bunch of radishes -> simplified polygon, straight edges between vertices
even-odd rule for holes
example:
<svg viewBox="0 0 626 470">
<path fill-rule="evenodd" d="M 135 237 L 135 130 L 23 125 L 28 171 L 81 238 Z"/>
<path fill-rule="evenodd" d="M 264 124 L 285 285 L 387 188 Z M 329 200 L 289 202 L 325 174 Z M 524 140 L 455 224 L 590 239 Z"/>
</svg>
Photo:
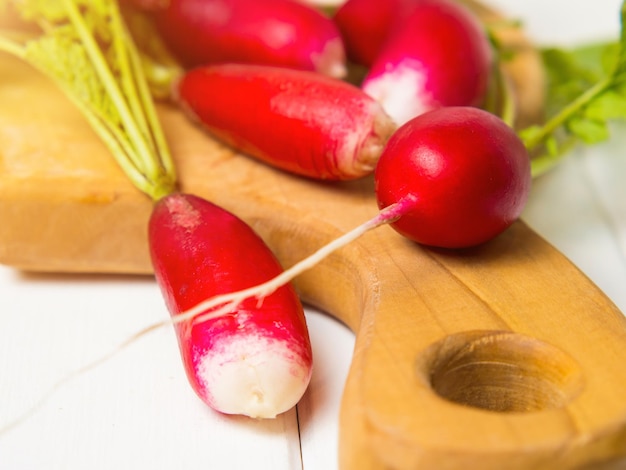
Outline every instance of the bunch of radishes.
<svg viewBox="0 0 626 470">
<path fill-rule="evenodd" d="M 501 233 L 518 218 L 527 199 L 531 178 L 528 152 L 514 131 L 496 116 L 478 108 L 485 98 L 494 61 L 489 38 L 472 12 L 453 0 L 349 0 L 330 16 L 305 3 L 294 0 L 134 0 L 150 13 L 160 37 L 187 70 L 174 85 L 173 97 L 188 114 L 218 138 L 246 154 L 299 176 L 329 180 L 345 180 L 374 174 L 379 208 L 387 208 L 375 223 L 391 223 L 402 235 L 423 244 L 449 248 L 465 247 L 483 243 Z M 218 411 L 269 417 L 293 407 L 303 393 L 311 376 L 311 351 L 301 306 L 286 278 L 268 291 L 253 288 L 281 273 L 281 268 L 261 240 L 242 221 L 208 202 L 186 194 L 171 194 L 157 203 L 150 225 L 150 244 L 156 275 L 172 315 L 188 314 L 176 326 L 189 378 L 198 394 Z M 214 314 L 202 301 L 216 295 L 244 289 L 248 294 Z M 364 79 L 358 84 L 345 82 L 346 69 L 355 62 L 367 69 Z"/>
</svg>

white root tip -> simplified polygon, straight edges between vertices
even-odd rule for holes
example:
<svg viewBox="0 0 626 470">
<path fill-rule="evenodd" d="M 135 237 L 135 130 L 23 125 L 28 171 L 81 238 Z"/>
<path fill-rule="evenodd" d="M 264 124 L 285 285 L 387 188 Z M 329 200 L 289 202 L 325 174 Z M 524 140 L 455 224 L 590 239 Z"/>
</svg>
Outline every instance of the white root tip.
<svg viewBox="0 0 626 470">
<path fill-rule="evenodd" d="M 426 76 L 420 65 L 411 61 L 407 64 L 406 61 L 393 66 L 389 66 L 385 72 L 379 75 L 368 77 L 363 84 L 363 91 L 381 104 L 383 108 L 399 127 L 411 119 L 431 109 L 436 106 L 434 98 L 426 91 Z"/>
<path fill-rule="evenodd" d="M 355 164 L 357 174 L 369 174 L 374 170 L 388 140 L 397 129 L 397 126 L 395 122 L 378 102 L 374 102 L 375 109 L 371 112 L 374 117 L 371 129 L 373 131 L 366 135 L 358 152 Z"/>
<path fill-rule="evenodd" d="M 305 392 L 311 377 L 311 368 L 287 341 L 269 338 L 252 338 L 247 335 L 236 338 L 230 337 L 226 346 L 213 348 L 196 361 L 196 375 L 203 383 L 206 402 L 215 410 L 228 414 L 238 414 L 256 418 L 273 418 L 295 406 Z"/>
<path fill-rule="evenodd" d="M 334 78 L 342 79 L 347 75 L 346 56 L 344 46 L 342 41 L 339 37 L 328 41 L 323 50 L 319 53 L 313 53 L 311 59 L 317 72 Z"/>
</svg>

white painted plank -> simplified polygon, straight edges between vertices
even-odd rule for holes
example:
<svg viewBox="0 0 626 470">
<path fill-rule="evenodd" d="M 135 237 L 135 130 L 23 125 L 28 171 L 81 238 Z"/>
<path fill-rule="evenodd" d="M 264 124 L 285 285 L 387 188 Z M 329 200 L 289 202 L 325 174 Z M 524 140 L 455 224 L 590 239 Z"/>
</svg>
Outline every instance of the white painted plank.
<svg viewBox="0 0 626 470">
<path fill-rule="evenodd" d="M 604 210 L 604 214 L 618 241 L 619 247 L 623 260 L 626 260 L 626 124 L 621 123 L 612 127 L 612 137 L 610 141 L 600 146 L 597 152 L 586 152 L 584 162 L 585 168 L 593 186 L 599 203 Z"/>
<path fill-rule="evenodd" d="M 338 417 L 343 389 L 347 375 L 354 345 L 354 335 L 348 328 L 331 317 L 315 310 L 309 309 L 308 318 L 314 355 L 314 371 L 310 387 L 298 406 L 303 465 L 305 470 L 331 470 L 337 467 L 338 437 Z"/>
<path fill-rule="evenodd" d="M 619 28 L 619 15 L 621 0 L 484 0 L 485 4 L 493 6 L 512 18 L 521 19 L 528 36 L 536 43 L 564 46 L 592 42 L 605 39 L 612 39 Z"/>
<path fill-rule="evenodd" d="M 84 469 L 101 470 L 134 468 L 167 469 L 177 468 L 248 469 L 252 468 L 297 469 L 301 464 L 296 414 L 294 410 L 274 420 L 259 421 L 220 415 L 209 410 L 197 399 L 188 385 L 181 365 L 173 332 L 168 327 L 145 337 L 108 362 L 63 385 L 46 403 L 20 425 L 0 437 L 0 467 L 9 469 L 74 470 Z M 150 278 L 33 275 L 23 276 L 1 266 L 0 271 L 0 426 L 4 426 L 34 404 L 57 380 L 110 350 L 133 333 L 167 315 L 155 284 Z"/>
</svg>

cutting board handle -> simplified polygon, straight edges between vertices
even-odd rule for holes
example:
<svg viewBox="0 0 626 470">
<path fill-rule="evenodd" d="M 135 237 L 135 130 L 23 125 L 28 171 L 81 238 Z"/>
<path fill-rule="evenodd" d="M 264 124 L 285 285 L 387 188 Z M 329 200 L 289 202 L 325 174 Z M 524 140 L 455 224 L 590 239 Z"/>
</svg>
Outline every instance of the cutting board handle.
<svg viewBox="0 0 626 470">
<path fill-rule="evenodd" d="M 413 247 L 387 233 L 365 239 L 360 246 L 359 265 L 367 266 L 362 253 L 376 252 L 375 291 L 353 286 L 354 290 L 361 291 L 360 318 L 352 325 L 356 332 L 355 352 L 342 404 L 340 452 L 342 469 L 480 468 L 485 469 L 548 469 L 577 468 L 591 463 L 626 456 L 626 401 L 623 392 L 626 381 L 626 321 L 620 311 L 568 260 L 520 221 L 499 238 L 479 248 L 456 253 Z M 358 280 L 353 271 L 356 259 L 333 262 L 335 273 L 343 266 L 351 269 L 350 279 Z M 369 268 L 361 273 L 370 283 L 374 275 Z M 354 321 L 355 311 L 344 315 L 347 322 Z M 331 307 L 342 316 L 340 301 Z M 381 256 L 380 245 L 384 243 L 386 256 Z"/>
</svg>

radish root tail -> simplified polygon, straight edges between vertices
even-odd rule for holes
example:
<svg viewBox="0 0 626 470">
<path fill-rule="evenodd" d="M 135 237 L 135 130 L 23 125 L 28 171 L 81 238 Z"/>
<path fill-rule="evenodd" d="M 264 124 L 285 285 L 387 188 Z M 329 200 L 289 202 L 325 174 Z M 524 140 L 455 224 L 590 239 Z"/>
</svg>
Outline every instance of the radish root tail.
<svg viewBox="0 0 626 470">
<path fill-rule="evenodd" d="M 151 325 L 137 332 L 122 342 L 114 349 L 86 364 L 70 372 L 52 384 L 46 392 L 42 394 L 38 400 L 31 406 L 19 415 L 4 425 L 0 427 L 0 437 L 7 434 L 18 427 L 25 422 L 46 404 L 62 386 L 63 386 L 105 363 L 122 352 L 133 343 L 145 335 L 162 327 L 169 325 L 169 321 L 162 321 Z"/>
<path fill-rule="evenodd" d="M 246 299 L 255 297 L 261 300 L 292 280 L 300 274 L 316 265 L 332 253 L 352 242 L 371 230 L 385 224 L 393 223 L 413 207 L 417 199 L 413 194 L 409 194 L 399 201 L 383 209 L 374 217 L 341 236 L 328 243 L 306 258 L 300 261 L 278 275 L 264 283 L 242 290 L 212 297 L 201 302 L 190 309 L 172 318 L 171 322 L 175 324 L 192 320 L 199 322 L 211 320 L 229 314 L 239 306 Z"/>
</svg>

